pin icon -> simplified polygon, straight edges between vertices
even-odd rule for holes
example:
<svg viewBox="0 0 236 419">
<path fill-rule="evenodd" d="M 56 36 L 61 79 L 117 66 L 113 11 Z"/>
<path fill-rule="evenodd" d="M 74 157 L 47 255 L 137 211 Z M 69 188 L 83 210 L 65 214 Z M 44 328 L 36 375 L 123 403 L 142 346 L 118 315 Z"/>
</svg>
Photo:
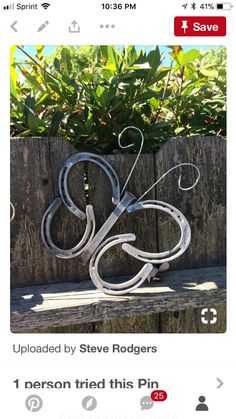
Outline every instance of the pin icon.
<svg viewBox="0 0 236 419">
<path fill-rule="evenodd" d="M 31 412 L 37 412 L 42 408 L 43 404 L 43 402 L 40 396 L 36 395 L 31 395 L 29 396 L 28 396 L 25 402 L 26 408 Z"/>
<path fill-rule="evenodd" d="M 181 27 L 184 31 L 185 34 L 186 32 L 186 31 L 188 28 L 188 21 L 186 20 L 182 20 L 182 27 Z"/>
</svg>

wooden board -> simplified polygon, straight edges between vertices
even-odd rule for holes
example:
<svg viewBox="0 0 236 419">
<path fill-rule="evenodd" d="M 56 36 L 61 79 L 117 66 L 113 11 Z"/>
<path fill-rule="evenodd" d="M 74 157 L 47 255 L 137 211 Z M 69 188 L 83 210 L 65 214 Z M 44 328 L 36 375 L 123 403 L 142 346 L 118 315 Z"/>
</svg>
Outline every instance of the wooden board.
<svg viewBox="0 0 236 419">
<path fill-rule="evenodd" d="M 199 310 L 204 307 L 221 307 L 221 316 L 225 305 L 225 267 L 221 267 L 197 269 L 162 273 L 163 283 L 155 283 L 151 286 L 144 286 L 125 296 L 113 297 L 104 294 L 92 287 L 91 281 L 83 281 L 77 284 L 73 283 L 37 286 L 24 288 L 17 288 L 12 291 L 11 320 L 11 331 L 22 333 L 57 328 L 70 327 L 97 322 L 103 322 L 95 327 L 94 331 L 108 331 L 110 321 L 127 317 L 132 318 L 130 325 L 135 323 L 134 318 L 141 318 L 152 314 L 159 315 L 169 312 L 181 312 L 191 310 L 198 310 L 195 314 L 196 322 L 200 323 Z M 173 331 L 174 327 L 179 328 L 180 320 L 173 322 L 173 319 L 163 317 L 160 331 L 164 331 L 164 323 L 168 325 L 167 330 Z M 223 317 L 219 321 L 220 331 L 225 331 L 226 325 Z M 157 327 L 156 320 L 148 318 L 152 325 L 149 330 Z M 184 317 L 181 321 L 182 332 L 184 330 Z M 207 331 L 216 332 L 217 325 L 215 327 Z M 118 332 L 119 326 L 112 329 Z"/>
<path fill-rule="evenodd" d="M 58 176 L 62 163 L 76 151 L 64 140 L 59 138 L 41 139 L 17 139 L 11 140 L 11 200 L 17 213 L 11 224 L 11 286 L 16 287 L 37 284 L 44 284 L 70 280 L 71 281 L 89 277 L 83 266 L 82 269 L 76 259 L 66 260 L 59 259 L 50 254 L 43 244 L 40 232 L 42 218 L 45 211 L 52 201 L 58 194 Z M 55 217 L 52 227 L 52 235 L 58 245 L 65 248 L 72 247 L 84 232 L 85 224 L 69 213 L 66 209 L 62 208 Z M 85 208 L 85 198 L 83 184 L 83 165 L 80 165 L 72 175 L 70 186 L 72 190 L 72 195 L 76 196 L 81 208 Z"/>
<path fill-rule="evenodd" d="M 194 189 L 187 191 L 183 191 L 178 188 L 178 177 L 182 170 L 178 169 L 165 177 L 156 187 L 156 198 L 174 205 L 185 215 L 190 224 L 192 233 L 191 244 L 185 253 L 179 258 L 171 262 L 171 269 L 179 269 L 220 265 L 225 265 L 226 255 L 226 142 L 223 138 L 194 136 L 187 138 L 179 138 L 170 140 L 162 147 L 156 155 L 156 177 L 158 178 L 173 166 L 185 162 L 193 163 L 199 167 L 201 174 L 200 180 Z M 168 216 L 158 213 L 158 247 L 159 251 L 170 249 L 176 244 L 179 233 L 178 227 Z M 190 168 L 182 168 L 183 177 L 182 186 L 187 187 L 194 183 L 196 176 L 194 169 Z"/>
<path fill-rule="evenodd" d="M 226 305 L 224 304 L 214 304 L 218 314 L 218 321 L 213 325 L 204 325 L 200 319 L 200 312 L 199 308 L 195 309 L 190 309 L 178 311 L 173 311 L 157 314 L 149 314 L 140 316 L 124 317 L 73 326 L 53 328 L 53 327 L 41 330 L 36 329 L 30 332 L 35 333 L 179 333 L 224 333 L 226 330 Z"/>
</svg>

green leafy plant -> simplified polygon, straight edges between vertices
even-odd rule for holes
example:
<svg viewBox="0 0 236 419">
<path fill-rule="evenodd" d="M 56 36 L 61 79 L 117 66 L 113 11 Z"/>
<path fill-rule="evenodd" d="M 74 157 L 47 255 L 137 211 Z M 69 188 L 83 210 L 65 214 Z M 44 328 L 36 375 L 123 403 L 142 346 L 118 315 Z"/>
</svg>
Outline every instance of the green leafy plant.
<svg viewBox="0 0 236 419">
<path fill-rule="evenodd" d="M 114 46 L 86 47 L 69 46 L 57 47 L 51 57 L 44 55 L 44 46 L 37 45 L 34 57 L 21 46 L 13 47 L 11 53 L 11 136 L 63 136 L 79 150 L 91 150 L 101 153 L 117 153 L 117 136 L 126 125 L 135 125 L 145 132 L 145 151 L 156 150 L 165 139 L 178 135 L 226 135 L 226 113 L 225 104 L 226 88 L 226 55 L 224 47 L 203 52 L 194 48 L 186 52 L 179 46 L 170 46 L 170 67 L 163 67 L 163 59 L 157 46 L 149 52 L 132 46 L 120 48 Z M 16 51 L 21 51 L 25 60 L 17 60 Z M 137 151 L 139 141 L 133 151 Z M 134 139 L 135 145 L 137 139 L 134 133 Z"/>
</svg>

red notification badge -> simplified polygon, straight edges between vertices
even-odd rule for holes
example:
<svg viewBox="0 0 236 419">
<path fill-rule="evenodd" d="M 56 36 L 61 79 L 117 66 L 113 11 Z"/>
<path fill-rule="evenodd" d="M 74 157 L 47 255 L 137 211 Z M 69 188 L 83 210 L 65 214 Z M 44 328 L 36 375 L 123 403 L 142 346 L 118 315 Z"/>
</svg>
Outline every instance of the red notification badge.
<svg viewBox="0 0 236 419">
<path fill-rule="evenodd" d="M 167 395 L 166 391 L 162 390 L 154 390 L 151 394 L 151 399 L 155 402 L 163 402 L 167 399 Z"/>
</svg>

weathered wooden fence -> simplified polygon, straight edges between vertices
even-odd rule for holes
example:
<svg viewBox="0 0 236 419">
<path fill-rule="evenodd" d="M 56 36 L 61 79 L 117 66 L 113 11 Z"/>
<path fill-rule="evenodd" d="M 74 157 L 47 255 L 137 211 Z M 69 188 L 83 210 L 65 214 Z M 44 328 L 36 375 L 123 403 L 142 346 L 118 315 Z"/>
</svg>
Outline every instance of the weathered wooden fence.
<svg viewBox="0 0 236 419">
<path fill-rule="evenodd" d="M 126 189 L 138 197 L 166 171 L 177 163 L 190 162 L 197 164 L 201 172 L 201 178 L 196 188 L 189 191 L 181 191 L 178 187 L 179 170 L 172 172 L 147 195 L 144 199 L 158 199 L 174 205 L 185 215 L 190 224 L 192 232 L 192 241 L 187 251 L 179 258 L 171 263 L 171 270 L 178 270 L 225 265 L 225 140 L 219 137 L 196 137 L 171 139 L 155 154 L 142 155 Z M 16 215 L 11 225 L 11 284 L 12 288 L 50 284 L 76 282 L 89 278 L 88 267 L 81 264 L 77 258 L 68 260 L 59 259 L 50 254 L 44 246 L 40 234 L 40 224 L 45 210 L 58 194 L 58 174 L 64 160 L 76 152 L 65 140 L 59 138 L 41 139 L 11 139 L 11 199 L 16 211 Z M 150 251 L 161 251 L 169 249 L 178 241 L 179 230 L 168 216 L 149 210 L 128 215 L 124 213 L 108 235 L 133 232 L 138 237 L 135 246 Z M 111 199 L 111 189 L 107 178 L 98 167 L 90 163 L 80 163 L 72 172 L 70 179 L 70 194 L 81 209 L 88 203 L 94 205 L 97 229 L 102 225 L 114 208 Z M 52 226 L 52 235 L 58 245 L 65 248 L 74 246 L 84 233 L 85 224 L 63 208 L 58 211 Z M 107 277 L 115 277 L 136 273 L 143 264 L 129 256 L 117 246 L 103 256 L 101 264 L 101 274 Z M 117 172 L 121 185 L 124 183 L 135 159 L 135 155 L 114 155 L 105 157 Z M 186 187 L 193 183 L 196 175 L 192 168 L 184 168 L 182 182 Z M 84 173 L 87 177 L 89 188 L 85 188 Z"/>
</svg>

